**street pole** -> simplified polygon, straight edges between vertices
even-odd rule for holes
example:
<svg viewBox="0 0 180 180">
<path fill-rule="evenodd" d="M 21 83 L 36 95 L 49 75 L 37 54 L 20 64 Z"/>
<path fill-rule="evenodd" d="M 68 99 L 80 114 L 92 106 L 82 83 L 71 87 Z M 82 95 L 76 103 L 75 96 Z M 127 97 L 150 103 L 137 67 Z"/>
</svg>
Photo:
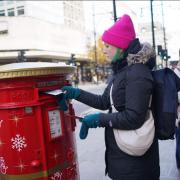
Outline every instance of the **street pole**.
<svg viewBox="0 0 180 180">
<path fill-rule="evenodd" d="M 116 2 L 117 1 L 113 0 L 113 10 L 114 18 L 114 22 L 118 21 L 117 20 L 116 7 Z"/>
<path fill-rule="evenodd" d="M 167 49 L 166 40 L 166 35 L 164 23 L 164 14 L 163 5 L 163 1 L 161 0 L 161 4 L 162 14 L 162 18 L 163 32 L 164 45 L 165 51 Z"/>
<path fill-rule="evenodd" d="M 152 1 L 154 0 L 150 0 L 151 10 L 151 21 L 152 35 L 153 47 L 156 51 L 155 46 L 155 39 L 154 26 L 153 12 L 153 6 Z"/>
<path fill-rule="evenodd" d="M 155 52 L 156 53 L 156 45 L 155 45 L 154 20 L 153 20 L 153 4 L 152 4 L 153 0 L 150 0 L 150 7 L 152 8 L 150 10 L 151 10 L 151 28 L 152 28 L 152 42 L 153 42 L 153 48 L 154 48 Z M 155 68 L 156 68 L 156 59 L 155 59 Z M 156 57 L 155 57 L 156 58 Z"/>
<path fill-rule="evenodd" d="M 163 32 L 164 46 L 165 51 L 167 51 L 166 37 L 165 27 L 164 22 L 164 14 L 163 5 L 163 1 L 161 0 L 161 6 L 162 14 L 162 18 Z M 167 66 L 168 57 L 168 53 L 167 55 L 166 64 L 166 68 L 168 65 Z"/>
<path fill-rule="evenodd" d="M 98 78 L 97 65 L 98 65 L 97 58 L 97 53 L 96 38 L 96 34 L 95 19 L 95 7 L 93 2 L 93 28 L 94 42 L 94 51 L 95 65 L 95 71 L 97 79 L 97 85 L 98 83 Z"/>
</svg>

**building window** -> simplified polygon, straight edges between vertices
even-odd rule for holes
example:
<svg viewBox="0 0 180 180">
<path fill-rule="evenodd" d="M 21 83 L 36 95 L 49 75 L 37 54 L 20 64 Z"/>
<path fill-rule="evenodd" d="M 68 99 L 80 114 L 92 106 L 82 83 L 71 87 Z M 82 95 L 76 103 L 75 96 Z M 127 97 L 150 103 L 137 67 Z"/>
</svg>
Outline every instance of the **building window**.
<svg viewBox="0 0 180 180">
<path fill-rule="evenodd" d="M 0 16 L 5 16 L 5 10 L 1 10 L 0 12 Z"/>
<path fill-rule="evenodd" d="M 14 10 L 14 8 L 10 8 L 12 9 L 8 9 L 8 16 L 14 16 L 15 15 Z"/>
<path fill-rule="evenodd" d="M 0 31 L 0 35 L 8 34 L 8 33 L 7 29 L 6 31 Z"/>
<path fill-rule="evenodd" d="M 0 21 L 0 35 L 3 35 L 8 33 L 8 23 L 3 21 Z"/>
<path fill-rule="evenodd" d="M 4 4 L 4 1 L 0 1 L 0 6 L 1 8 Z"/>
<path fill-rule="evenodd" d="M 7 3 L 5 4 L 9 5 L 14 3 L 14 1 L 13 0 L 9 0 L 5 2 Z"/>
<path fill-rule="evenodd" d="M 21 7 L 17 7 L 17 14 L 18 16 L 23 15 L 24 15 L 24 6 L 19 6 Z"/>
</svg>

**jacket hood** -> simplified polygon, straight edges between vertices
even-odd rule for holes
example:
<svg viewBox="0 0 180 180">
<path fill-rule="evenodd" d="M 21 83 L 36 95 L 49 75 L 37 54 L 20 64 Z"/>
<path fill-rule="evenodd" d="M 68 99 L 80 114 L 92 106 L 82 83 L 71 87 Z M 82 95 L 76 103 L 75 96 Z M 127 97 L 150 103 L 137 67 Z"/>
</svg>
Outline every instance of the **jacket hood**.
<svg viewBox="0 0 180 180">
<path fill-rule="evenodd" d="M 142 44 L 141 43 L 141 48 L 137 53 L 133 54 L 132 53 L 128 53 L 127 59 L 128 65 L 138 63 L 144 63 L 142 64 L 150 63 L 147 61 L 154 59 L 155 59 L 156 55 L 154 50 L 152 46 L 148 43 L 146 42 Z"/>
<path fill-rule="evenodd" d="M 178 67 L 177 66 L 174 70 L 175 74 L 180 78 L 180 68 Z"/>
</svg>

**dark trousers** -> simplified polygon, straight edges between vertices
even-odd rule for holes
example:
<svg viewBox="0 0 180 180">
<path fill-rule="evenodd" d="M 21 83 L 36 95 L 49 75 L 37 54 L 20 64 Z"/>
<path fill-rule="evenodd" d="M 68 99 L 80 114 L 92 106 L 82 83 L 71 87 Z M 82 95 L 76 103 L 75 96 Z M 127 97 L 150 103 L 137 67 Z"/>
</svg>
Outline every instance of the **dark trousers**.
<svg viewBox="0 0 180 180">
<path fill-rule="evenodd" d="M 160 180 L 160 178 L 156 178 L 152 179 L 151 178 L 149 179 L 145 179 L 148 180 Z M 114 180 L 122 180 L 120 179 L 111 179 Z M 123 180 L 124 180 L 124 179 L 123 178 Z"/>
</svg>

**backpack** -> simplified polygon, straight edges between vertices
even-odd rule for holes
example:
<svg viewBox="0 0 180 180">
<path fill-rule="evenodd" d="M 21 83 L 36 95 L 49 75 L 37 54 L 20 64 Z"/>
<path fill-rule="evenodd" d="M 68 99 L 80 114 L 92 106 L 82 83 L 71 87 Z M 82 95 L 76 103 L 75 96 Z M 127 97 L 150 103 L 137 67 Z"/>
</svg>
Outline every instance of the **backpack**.
<svg viewBox="0 0 180 180">
<path fill-rule="evenodd" d="M 180 80 L 176 74 L 172 70 L 168 68 L 164 68 L 164 69 L 152 71 L 152 75 L 154 80 L 154 86 L 152 96 L 152 102 L 151 106 L 155 124 L 155 129 L 156 135 L 159 140 L 163 140 L 174 139 L 175 129 L 175 124 L 177 116 L 178 98 L 178 92 L 180 89 Z"/>
</svg>

